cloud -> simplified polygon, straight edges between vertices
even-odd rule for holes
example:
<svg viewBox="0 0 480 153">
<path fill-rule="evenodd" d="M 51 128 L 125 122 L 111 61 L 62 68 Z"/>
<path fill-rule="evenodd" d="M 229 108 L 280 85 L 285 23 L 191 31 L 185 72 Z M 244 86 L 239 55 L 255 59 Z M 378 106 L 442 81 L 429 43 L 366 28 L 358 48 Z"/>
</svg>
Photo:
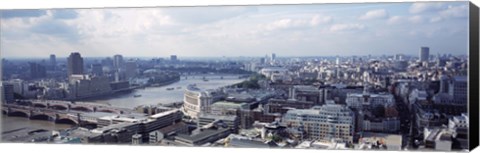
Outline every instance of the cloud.
<svg viewBox="0 0 480 153">
<path fill-rule="evenodd" d="M 271 23 L 267 24 L 265 27 L 266 30 L 277 30 L 281 29 L 298 28 L 313 27 L 317 26 L 321 24 L 324 24 L 332 22 L 333 18 L 334 17 L 328 16 L 319 15 L 315 15 L 311 17 L 297 18 L 287 18 L 276 20 Z"/>
<path fill-rule="evenodd" d="M 312 26 L 316 26 L 320 24 L 323 24 L 332 22 L 333 18 L 334 17 L 328 16 L 324 16 L 316 15 L 311 19 L 310 23 Z"/>
<path fill-rule="evenodd" d="M 44 10 L 1 10 L 1 18 L 7 19 L 14 18 L 24 18 L 35 17 L 39 17 L 47 14 L 48 13 Z"/>
<path fill-rule="evenodd" d="M 445 4 L 444 3 L 434 2 L 421 2 L 417 3 L 413 3 L 410 8 L 409 11 L 409 12 L 413 14 L 417 14 L 426 12 L 437 11 L 441 10 L 445 8 Z"/>
<path fill-rule="evenodd" d="M 387 21 L 387 24 L 398 24 L 404 22 L 405 18 L 406 17 L 400 16 L 394 16 L 390 17 Z"/>
<path fill-rule="evenodd" d="M 68 25 L 65 23 L 61 21 L 55 20 L 51 21 L 44 21 L 32 26 L 29 30 L 31 32 L 47 36 L 52 36 L 64 39 L 65 40 L 72 41 L 76 41 L 80 38 L 75 27 Z"/>
<path fill-rule="evenodd" d="M 419 15 L 414 15 L 416 16 L 412 16 L 407 19 L 412 23 L 416 24 L 423 23 L 425 21 L 424 17 L 423 17 Z"/>
<path fill-rule="evenodd" d="M 464 18 L 464 19 L 468 17 L 468 10 L 467 5 L 451 6 L 450 4 L 446 9 L 439 11 L 437 16 L 432 17 L 430 20 L 431 23 L 435 23 L 447 20 L 449 19 Z"/>
<path fill-rule="evenodd" d="M 436 17 L 432 17 L 429 21 L 432 23 L 440 22 L 444 20 L 443 18 L 439 16 L 434 16 Z"/>
<path fill-rule="evenodd" d="M 391 5 L 384 5 L 360 4 L 364 7 L 357 8 L 323 5 L 319 6 L 315 5 L 272 6 L 206 7 L 119 8 L 109 9 L 79 9 L 73 10 L 61 9 L 47 10 L 45 14 L 38 17 L 18 17 L 6 19 L 2 17 L 1 30 L 2 53 L 3 57 L 19 57 L 26 56 L 44 57 L 49 54 L 57 54 L 57 56 L 67 56 L 73 50 L 77 50 L 86 56 L 110 56 L 114 54 L 121 54 L 127 57 L 131 56 L 144 57 L 163 57 L 173 54 L 184 56 L 260 56 L 273 52 L 283 56 L 312 55 L 312 56 L 333 54 L 381 54 L 395 46 L 400 50 L 414 54 L 420 44 L 438 48 L 447 53 L 453 50 L 465 50 L 468 28 L 466 20 L 462 15 L 454 12 L 461 12 L 458 4 L 452 4 L 450 8 L 446 5 L 444 9 L 423 14 L 410 14 L 411 4 L 401 3 L 396 3 Z M 430 22 L 441 22 L 441 24 L 413 24 Z M 339 12 L 337 8 L 348 11 Z M 360 16 L 364 16 L 364 20 L 359 20 Z M 373 22 L 377 18 L 385 19 Z"/>
<path fill-rule="evenodd" d="M 467 5 L 453 6 L 449 5 L 448 8 L 439 12 L 440 15 L 445 18 L 464 18 L 468 16 L 468 7 Z"/>
<path fill-rule="evenodd" d="M 358 18 L 361 20 L 367 20 L 380 19 L 384 19 L 388 17 L 388 12 L 384 9 L 379 9 L 375 10 L 372 10 L 367 12 Z"/>
<path fill-rule="evenodd" d="M 339 32 L 356 31 L 360 31 L 364 29 L 365 29 L 365 25 L 361 24 L 335 24 L 330 27 L 330 31 L 333 32 Z"/>
<path fill-rule="evenodd" d="M 163 14 L 169 16 L 177 22 L 183 23 L 194 24 L 202 24 L 215 22 L 232 18 L 237 17 L 243 15 L 247 15 L 248 13 L 252 13 L 257 11 L 256 7 L 236 6 L 213 6 L 209 7 L 187 7 L 167 8 L 161 9 Z"/>
<path fill-rule="evenodd" d="M 59 10 L 54 10 L 52 11 L 53 15 L 53 18 L 58 19 L 73 19 L 77 18 L 78 14 L 75 10 L 71 9 L 57 9 Z"/>
</svg>

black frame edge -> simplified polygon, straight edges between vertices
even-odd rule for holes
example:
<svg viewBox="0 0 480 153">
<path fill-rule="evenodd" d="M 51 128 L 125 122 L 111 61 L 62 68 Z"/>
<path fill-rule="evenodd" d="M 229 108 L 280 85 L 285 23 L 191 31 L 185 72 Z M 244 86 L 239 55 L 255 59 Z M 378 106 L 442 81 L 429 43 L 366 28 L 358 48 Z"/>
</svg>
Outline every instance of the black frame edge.
<svg viewBox="0 0 480 153">
<path fill-rule="evenodd" d="M 479 9 L 476 5 L 469 1 L 469 105 L 468 109 L 469 115 L 469 150 L 471 151 L 476 148 L 479 144 L 479 139 L 480 135 L 479 134 L 479 115 L 480 117 L 479 110 L 479 78 Z"/>
</svg>

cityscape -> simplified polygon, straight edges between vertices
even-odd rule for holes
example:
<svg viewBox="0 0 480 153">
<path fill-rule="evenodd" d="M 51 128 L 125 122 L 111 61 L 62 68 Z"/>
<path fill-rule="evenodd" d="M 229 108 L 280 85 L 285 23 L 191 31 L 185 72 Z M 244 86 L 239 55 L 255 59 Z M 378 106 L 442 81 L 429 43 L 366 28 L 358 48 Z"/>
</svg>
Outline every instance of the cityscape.
<svg viewBox="0 0 480 153">
<path fill-rule="evenodd" d="M 399 19 L 391 8 L 401 8 L 418 17 L 422 12 L 428 14 L 437 11 L 439 16 L 433 15 L 431 22 L 443 22 L 445 33 L 451 32 L 454 36 L 436 35 L 439 39 L 427 38 L 423 45 L 416 45 L 418 35 L 411 35 L 412 40 L 406 41 L 404 46 L 389 46 L 391 51 L 378 51 L 376 43 L 364 45 L 354 52 L 333 48 L 325 52 L 323 48 L 301 51 L 305 46 L 300 42 L 298 51 L 290 49 L 279 51 L 236 51 L 238 43 L 225 46 L 234 48 L 221 51 L 206 51 L 212 48 L 178 52 L 130 51 L 104 53 L 98 50 L 84 51 L 47 45 L 56 51 L 27 51 L 35 48 L 16 46 L 15 35 L 16 22 L 34 23 L 35 19 L 15 20 L 24 16 L 21 11 L 3 13 L 1 42 L 2 50 L 2 100 L 1 142 L 65 144 L 106 144 L 253 148 L 341 149 L 350 150 L 394 150 L 459 151 L 468 149 L 468 56 L 465 42 L 458 43 L 449 39 L 465 33 L 447 29 L 452 24 L 467 25 L 462 15 L 465 2 L 438 3 L 363 4 L 359 6 L 327 4 L 343 8 L 365 9 L 365 6 L 384 7 L 388 9 L 369 11 L 358 17 L 358 21 L 371 22 L 385 20 L 389 24 Z M 310 25 L 332 24 L 342 19 L 313 16 Z M 55 39 L 67 35 L 55 34 L 48 28 L 45 43 L 60 40 L 74 44 L 70 39 Z M 329 29 L 333 32 L 348 29 L 369 29 L 364 26 L 339 26 L 333 25 Z M 305 23 L 282 19 L 275 25 L 294 26 Z M 265 15 L 257 12 L 273 11 L 266 6 L 255 6 L 254 17 Z M 36 18 L 55 17 L 55 11 L 48 11 Z M 195 26 L 206 26 L 204 22 L 222 23 L 215 20 L 202 18 L 202 22 Z M 44 37 L 45 33 L 26 38 L 33 42 Z M 345 31 L 335 35 L 362 35 L 351 31 Z M 129 44 L 118 42 L 110 46 L 124 46 L 126 51 Z M 224 20 L 246 20 L 242 15 Z M 87 41 L 81 39 L 88 36 L 75 36 L 76 41 Z M 197 46 L 186 41 L 176 44 Z M 72 14 L 63 12 L 62 20 Z M 56 26 L 53 31 L 66 29 Z M 382 43 L 383 36 L 379 36 L 378 43 Z M 77 14 L 72 18 L 84 18 Z M 235 38 L 225 37 L 227 42 Z M 254 6 L 243 6 L 249 10 Z M 445 50 L 442 45 L 452 47 Z M 269 36 L 273 40 L 279 37 Z M 176 19 L 162 18 L 169 21 Z M 239 36 L 251 37 L 247 34 Z M 365 47 L 373 49 L 359 49 Z"/>
</svg>

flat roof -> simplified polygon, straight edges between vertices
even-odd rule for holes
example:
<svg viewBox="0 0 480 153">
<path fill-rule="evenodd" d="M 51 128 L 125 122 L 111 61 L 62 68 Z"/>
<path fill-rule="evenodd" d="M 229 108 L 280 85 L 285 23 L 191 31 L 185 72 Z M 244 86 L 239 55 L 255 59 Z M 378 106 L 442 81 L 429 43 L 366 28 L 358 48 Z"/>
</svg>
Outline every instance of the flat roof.
<svg viewBox="0 0 480 153">
<path fill-rule="evenodd" d="M 194 135 L 177 134 L 179 135 L 175 137 L 178 138 L 186 140 L 191 141 L 194 143 L 198 141 L 202 140 L 217 134 L 220 133 L 231 130 L 227 128 L 223 129 L 216 129 L 218 130 L 208 129 L 204 130 L 198 134 Z"/>
<path fill-rule="evenodd" d="M 162 117 L 168 115 L 179 112 L 181 110 L 177 109 L 172 109 L 174 110 L 170 110 L 163 112 L 159 113 L 149 116 L 149 118 L 154 118 L 154 119 Z"/>
<path fill-rule="evenodd" d="M 400 145 L 401 147 L 402 141 L 402 136 L 397 134 L 378 133 L 371 132 L 367 132 L 363 133 L 363 138 L 379 138 L 379 137 L 384 139 L 387 146 L 388 148 L 388 145 Z"/>
<path fill-rule="evenodd" d="M 216 102 L 211 105 L 213 108 L 213 106 L 217 106 L 232 107 L 243 107 L 249 104 L 245 103 L 239 103 L 224 101 L 218 101 L 220 102 Z"/>
<path fill-rule="evenodd" d="M 93 133 L 104 133 L 106 131 L 115 129 L 119 129 L 134 125 L 139 124 L 137 123 L 133 123 L 123 122 L 125 123 L 112 124 L 104 127 L 98 128 L 91 130 Z"/>
<path fill-rule="evenodd" d="M 231 138 L 228 144 L 229 146 L 233 147 L 237 147 L 254 148 L 270 148 L 270 145 L 265 143 L 261 141 L 253 140 L 244 139 L 236 138 Z"/>
<path fill-rule="evenodd" d="M 206 114 L 202 114 L 204 115 L 200 115 L 199 118 L 210 118 L 220 120 L 232 121 L 236 119 L 238 117 L 234 115 L 216 115 Z"/>
</svg>

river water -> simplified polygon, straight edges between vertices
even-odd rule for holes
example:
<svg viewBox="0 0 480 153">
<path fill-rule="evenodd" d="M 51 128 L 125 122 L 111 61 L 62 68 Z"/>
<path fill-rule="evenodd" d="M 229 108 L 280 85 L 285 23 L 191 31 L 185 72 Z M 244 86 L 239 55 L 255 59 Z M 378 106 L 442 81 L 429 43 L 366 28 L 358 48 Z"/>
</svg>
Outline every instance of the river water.
<svg viewBox="0 0 480 153">
<path fill-rule="evenodd" d="M 137 89 L 129 93 L 118 95 L 115 96 L 87 102 L 107 103 L 113 106 L 127 108 L 133 108 L 140 105 L 148 105 L 165 104 L 183 101 L 183 94 L 186 87 L 191 84 L 196 84 L 201 89 L 213 89 L 237 83 L 243 81 L 243 79 L 239 79 L 239 75 L 205 75 L 205 78 L 209 81 L 204 81 L 202 76 L 198 75 L 196 76 L 182 76 L 180 81 L 161 87 L 148 87 L 144 89 Z M 53 122 L 37 120 L 30 120 L 26 118 L 18 117 L 8 117 L 2 114 L 2 131 L 8 131 L 26 127 L 35 128 L 40 128 L 50 130 L 66 129 L 72 126 L 69 125 L 59 124 L 54 124 Z M 174 90 L 167 90 L 167 88 L 174 88 Z M 138 97 L 134 97 L 134 95 L 142 95 Z"/>
</svg>

